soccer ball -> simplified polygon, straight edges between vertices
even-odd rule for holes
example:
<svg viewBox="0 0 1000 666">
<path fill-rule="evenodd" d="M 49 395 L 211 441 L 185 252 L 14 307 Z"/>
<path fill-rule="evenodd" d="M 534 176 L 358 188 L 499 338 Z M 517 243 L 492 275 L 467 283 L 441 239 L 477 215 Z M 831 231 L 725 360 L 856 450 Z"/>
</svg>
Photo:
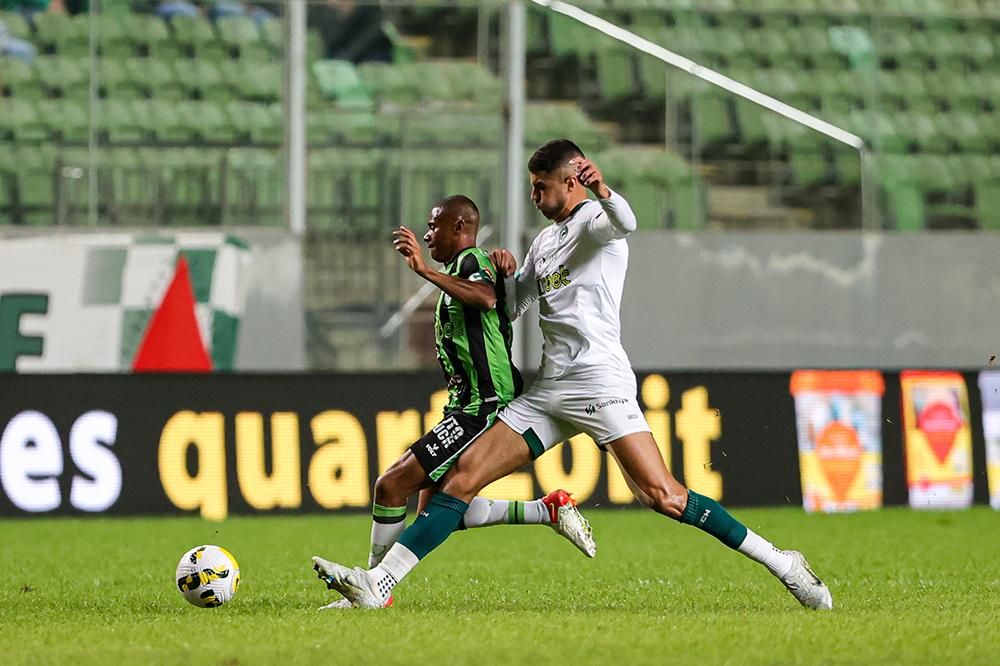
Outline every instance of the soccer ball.
<svg viewBox="0 0 1000 666">
<path fill-rule="evenodd" d="M 240 581 L 240 571 L 238 563 L 231 553 L 225 549 L 214 545 L 202 545 L 191 549 L 182 556 L 177 566 L 175 578 L 176 584 L 184 598 L 197 607 L 210 608 L 220 606 L 230 600 L 237 592 Z"/>
</svg>

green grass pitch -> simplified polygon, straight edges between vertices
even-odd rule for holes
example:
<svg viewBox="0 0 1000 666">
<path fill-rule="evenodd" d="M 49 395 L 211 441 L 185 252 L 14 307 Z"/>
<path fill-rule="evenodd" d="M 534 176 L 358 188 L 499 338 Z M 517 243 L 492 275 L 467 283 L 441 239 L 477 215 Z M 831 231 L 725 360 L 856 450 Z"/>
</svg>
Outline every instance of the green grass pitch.
<svg viewBox="0 0 1000 666">
<path fill-rule="evenodd" d="M 782 664 L 997 664 L 1000 642 L 1000 513 L 982 507 L 955 513 L 925 513 L 899 509 L 851 515 L 808 515 L 797 509 L 743 510 L 734 514 L 780 546 L 801 548 L 832 589 L 836 609 L 830 613 L 807 612 L 764 570 L 696 530 L 638 510 L 588 510 L 600 545 L 597 559 L 588 560 L 544 526 L 495 527 L 457 534 L 397 588 L 396 608 L 383 611 L 318 612 L 315 608 L 333 598 L 310 570 L 312 553 L 359 564 L 367 552 L 369 522 L 363 515 L 232 518 L 221 524 L 186 518 L 124 519 L 41 519 L 0 521 L 0 664 L 298 664 Z M 187 605 L 172 583 L 176 561 L 187 548 L 210 542 L 229 548 L 240 562 L 244 581 L 236 598 L 223 608 L 204 610 Z"/>
</svg>

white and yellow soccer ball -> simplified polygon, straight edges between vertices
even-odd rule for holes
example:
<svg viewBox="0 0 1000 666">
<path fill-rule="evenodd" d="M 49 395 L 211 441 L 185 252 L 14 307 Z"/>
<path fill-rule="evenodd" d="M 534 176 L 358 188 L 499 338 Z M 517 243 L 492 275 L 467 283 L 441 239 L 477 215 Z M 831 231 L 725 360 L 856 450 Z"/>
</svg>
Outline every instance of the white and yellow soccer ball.
<svg viewBox="0 0 1000 666">
<path fill-rule="evenodd" d="M 176 569 L 175 582 L 183 597 L 190 603 L 198 607 L 209 608 L 220 606 L 232 599 L 238 589 L 240 581 L 240 568 L 233 555 L 225 549 L 214 545 L 202 545 L 191 549 L 182 556 Z"/>
</svg>

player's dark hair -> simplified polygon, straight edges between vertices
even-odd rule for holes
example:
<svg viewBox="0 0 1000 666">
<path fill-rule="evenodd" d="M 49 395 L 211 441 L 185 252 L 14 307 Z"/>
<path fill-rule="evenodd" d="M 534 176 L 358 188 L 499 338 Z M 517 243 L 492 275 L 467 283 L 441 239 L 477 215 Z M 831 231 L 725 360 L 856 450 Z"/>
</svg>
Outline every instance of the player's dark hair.
<svg viewBox="0 0 1000 666">
<path fill-rule="evenodd" d="M 480 213 L 478 207 L 472 199 L 464 195 L 451 195 L 441 200 L 437 205 L 454 213 L 456 218 L 460 217 L 466 222 L 474 225 L 478 227 L 480 219 Z"/>
<path fill-rule="evenodd" d="M 563 166 L 572 159 L 585 156 L 582 150 L 574 143 L 568 139 L 563 138 L 549 141 L 534 152 L 528 163 L 528 170 L 532 173 L 549 173 Z"/>
</svg>

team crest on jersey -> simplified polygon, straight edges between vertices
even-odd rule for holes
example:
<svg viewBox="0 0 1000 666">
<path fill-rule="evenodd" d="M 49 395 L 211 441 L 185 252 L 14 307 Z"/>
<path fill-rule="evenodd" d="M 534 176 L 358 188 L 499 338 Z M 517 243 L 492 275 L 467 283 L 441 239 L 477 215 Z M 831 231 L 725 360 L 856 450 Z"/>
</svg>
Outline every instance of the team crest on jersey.
<svg viewBox="0 0 1000 666">
<path fill-rule="evenodd" d="M 568 235 L 569 228 L 567 222 L 562 228 L 559 233 L 558 242 L 561 243 L 565 240 Z"/>
</svg>

